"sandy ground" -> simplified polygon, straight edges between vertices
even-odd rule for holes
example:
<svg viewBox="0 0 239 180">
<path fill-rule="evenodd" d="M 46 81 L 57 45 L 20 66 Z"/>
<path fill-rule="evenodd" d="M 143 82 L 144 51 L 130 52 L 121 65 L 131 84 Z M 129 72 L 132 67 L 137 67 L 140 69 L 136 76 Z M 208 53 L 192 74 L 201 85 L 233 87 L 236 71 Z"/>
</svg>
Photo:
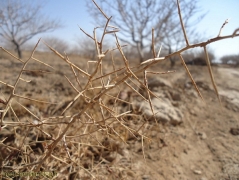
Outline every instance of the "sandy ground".
<svg viewBox="0 0 239 180">
<path fill-rule="evenodd" d="M 127 138 L 125 143 L 120 143 L 121 153 L 116 153 L 109 155 L 114 157 L 114 161 L 107 164 L 107 172 L 102 179 L 131 179 L 154 180 L 215 180 L 234 180 L 239 179 L 239 137 L 237 128 L 239 128 L 239 69 L 231 67 L 213 67 L 213 70 L 221 101 L 220 103 L 213 89 L 208 72 L 207 67 L 199 66 L 188 66 L 205 100 L 200 99 L 185 72 L 182 66 L 176 68 L 176 72 L 171 75 L 161 75 L 172 84 L 172 87 L 164 87 L 164 92 L 168 91 L 171 94 L 177 94 L 177 99 L 172 103 L 183 112 L 183 123 L 177 126 L 169 125 L 156 125 L 155 122 L 149 122 L 147 136 L 151 138 L 151 142 L 145 142 L 142 150 L 142 141 L 131 138 Z M 63 101 L 73 94 L 72 89 L 64 85 L 67 82 L 55 80 L 61 75 L 50 75 L 52 79 L 48 79 L 44 86 L 38 87 L 33 80 L 28 87 L 19 87 L 17 90 L 23 92 L 30 97 L 36 94 L 40 97 L 44 95 L 45 100 L 48 97 L 52 101 L 61 97 Z M 1 60 L 0 80 L 13 84 L 13 77 L 17 77 L 19 65 L 12 66 L 12 64 Z M 0 88 L 1 96 L 10 93 L 9 89 L 4 87 L 1 83 Z M 38 83 L 41 83 L 41 75 L 37 74 L 29 74 L 25 76 L 39 78 Z M 59 69 L 64 68 L 64 66 L 58 65 Z M 1 138 L 5 137 L 1 134 Z"/>
<path fill-rule="evenodd" d="M 171 80 L 174 87 L 179 93 L 181 98 L 177 105 L 182 111 L 184 115 L 183 123 L 177 127 L 169 126 L 165 126 L 165 135 L 164 140 L 166 145 L 159 149 L 158 143 L 160 144 L 158 139 L 159 135 L 157 131 L 152 133 L 154 134 L 154 142 L 146 151 L 146 160 L 145 163 L 140 155 L 136 156 L 138 160 L 135 163 L 145 179 L 180 179 L 184 180 L 195 179 L 201 180 L 212 179 L 239 179 L 239 146 L 238 141 L 239 136 L 232 133 L 231 128 L 239 128 L 239 108 L 238 104 L 239 96 L 239 84 L 237 80 L 239 73 L 239 69 L 215 67 L 213 69 L 221 100 L 221 106 L 216 96 L 211 85 L 209 75 L 206 67 L 189 67 L 199 87 L 205 102 L 200 99 L 195 92 L 189 81 L 185 76 L 184 72 L 180 70 L 176 72 Z"/>
</svg>

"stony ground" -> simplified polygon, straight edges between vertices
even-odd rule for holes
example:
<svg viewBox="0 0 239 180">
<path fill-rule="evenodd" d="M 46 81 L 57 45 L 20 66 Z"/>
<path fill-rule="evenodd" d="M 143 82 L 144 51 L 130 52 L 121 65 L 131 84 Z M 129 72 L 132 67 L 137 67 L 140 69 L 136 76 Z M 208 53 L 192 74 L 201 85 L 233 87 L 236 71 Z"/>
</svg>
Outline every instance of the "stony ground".
<svg viewBox="0 0 239 180">
<path fill-rule="evenodd" d="M 192 67 L 188 67 L 190 68 L 197 84 L 203 96 L 204 102 L 199 98 L 191 83 L 182 69 L 175 72 L 172 76 L 164 77 L 164 80 L 167 79 L 171 86 L 158 87 L 157 92 L 169 93 L 168 97 L 172 103 L 183 115 L 181 124 L 174 126 L 164 126 L 163 134 L 164 132 L 163 145 L 161 139 L 162 135 L 157 130 L 152 131 L 153 141 L 151 145 L 145 150 L 146 154 L 145 162 L 139 153 L 131 155 L 134 156 L 136 169 L 140 170 L 142 179 L 181 179 L 185 180 L 196 179 L 200 180 L 213 179 L 239 179 L 239 138 L 238 134 L 239 122 L 239 84 L 237 80 L 239 76 L 239 68 L 217 67 L 213 68 L 221 100 L 220 104 L 213 90 L 210 80 L 208 72 L 206 67 Z"/>
<path fill-rule="evenodd" d="M 230 180 L 239 179 L 239 85 L 238 81 L 239 75 L 239 69 L 231 67 L 221 67 L 214 66 L 213 70 L 221 101 L 220 103 L 213 89 L 208 72 L 207 67 L 203 66 L 188 66 L 203 96 L 203 100 L 199 97 L 182 66 L 178 66 L 175 73 L 171 74 L 160 75 L 156 77 L 149 78 L 149 88 L 158 95 L 159 99 L 152 100 L 155 104 L 154 108 L 160 112 L 156 113 L 157 119 L 160 123 L 156 124 L 154 119 L 150 119 L 146 108 L 142 102 L 141 104 L 135 99 L 131 109 L 138 112 L 141 117 L 149 120 L 147 136 L 152 140 L 144 142 L 144 148 L 142 148 L 142 139 L 136 140 L 127 135 L 126 142 L 119 145 L 121 150 L 107 155 L 114 160 L 108 160 L 109 164 L 106 165 L 107 170 L 105 176 L 101 179 L 133 179 L 154 180 L 158 179 L 167 180 L 179 179 L 184 180 L 211 180 L 215 179 Z M 54 99 L 61 97 L 60 101 L 66 101 L 72 94 L 71 88 L 65 86 L 63 81 L 60 82 L 54 79 L 48 80 L 41 89 L 35 87 L 34 81 L 27 87 L 17 90 L 25 92 L 30 97 L 36 94 L 40 96 L 47 92 L 48 96 L 44 96 L 44 98 L 50 97 Z M 18 75 L 19 65 L 12 66 L 10 62 L 1 61 L 0 68 L 0 80 L 6 81 L 10 83 L 15 82 L 11 79 Z M 0 89 L 1 95 L 10 93 L 8 89 L 0 85 Z M 26 75 L 41 79 L 41 75 L 37 74 Z M 133 93 L 124 98 L 132 98 Z M 138 122 L 129 122 L 134 125 Z M 59 78 L 57 74 L 55 78 Z"/>
</svg>

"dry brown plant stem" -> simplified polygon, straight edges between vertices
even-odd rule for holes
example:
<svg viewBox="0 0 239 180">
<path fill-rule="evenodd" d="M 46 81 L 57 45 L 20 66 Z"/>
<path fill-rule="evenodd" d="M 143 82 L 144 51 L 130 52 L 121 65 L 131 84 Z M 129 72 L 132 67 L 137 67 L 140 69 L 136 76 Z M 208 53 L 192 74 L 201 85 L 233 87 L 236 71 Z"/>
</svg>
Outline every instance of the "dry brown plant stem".
<svg viewBox="0 0 239 180">
<path fill-rule="evenodd" d="M 3 51 L 22 63 L 21 71 L 16 78 L 14 86 L 0 80 L 0 83 L 12 89 L 11 93 L 6 101 L 1 100 L 0 102 L 5 108 L 1 111 L 1 126 L 6 127 L 31 128 L 40 133 L 46 135 L 49 139 L 43 142 L 48 146 L 42 154 L 36 158 L 35 162 L 31 161 L 26 155 L 28 152 L 27 146 L 23 143 L 27 135 L 25 133 L 20 149 L 3 144 L 6 139 L 0 142 L 2 145 L 12 151 L 22 152 L 27 163 L 23 164 L 18 164 L 12 169 L 30 169 L 37 172 L 46 166 L 48 161 L 60 162 L 71 167 L 81 163 L 81 159 L 87 152 L 89 146 L 96 147 L 100 147 L 104 149 L 109 149 L 109 147 L 105 147 L 99 137 L 116 138 L 126 143 L 128 143 L 120 131 L 122 128 L 134 137 L 140 136 L 141 140 L 143 155 L 145 159 L 144 141 L 149 138 L 144 135 L 144 131 L 147 127 L 147 119 L 139 118 L 140 124 L 134 128 L 128 126 L 125 117 L 138 117 L 133 111 L 128 109 L 124 112 L 120 112 L 119 107 L 121 103 L 132 105 L 131 98 L 121 99 L 120 94 L 126 87 L 139 98 L 149 104 L 149 105 L 157 125 L 154 107 L 152 101 L 152 97 L 158 96 L 149 89 L 147 75 L 152 74 L 154 75 L 171 73 L 175 71 L 157 72 L 147 70 L 154 65 L 168 59 L 173 56 L 179 56 L 184 68 L 200 98 L 203 98 L 182 56 L 183 52 L 196 47 L 203 47 L 211 80 L 219 101 L 220 99 L 211 67 L 206 46 L 211 43 L 225 39 L 239 37 L 237 28 L 232 35 L 224 36 L 218 36 L 207 41 L 190 45 L 188 40 L 181 13 L 179 0 L 177 0 L 178 9 L 178 13 L 186 45 L 185 47 L 164 57 L 160 57 L 161 46 L 157 55 L 155 51 L 154 32 L 152 28 L 152 58 L 145 61 L 136 67 L 131 67 L 123 51 L 123 46 L 121 45 L 117 36 L 118 28 L 109 25 L 112 17 L 108 17 L 97 4 L 94 0 L 92 0 L 106 20 L 100 40 L 97 40 L 98 27 L 94 29 L 92 36 L 80 28 L 84 34 L 94 41 L 95 49 L 97 53 L 97 59 L 93 61 L 89 60 L 87 64 L 94 63 L 94 69 L 84 70 L 71 61 L 68 56 L 61 54 L 44 42 L 43 43 L 70 68 L 72 77 L 70 78 L 61 71 L 56 70 L 54 67 L 35 58 L 34 54 L 39 43 L 40 38 L 32 51 L 29 59 L 25 62 L 1 47 Z M 58 115 L 54 116 L 41 117 L 15 99 L 23 99 L 33 102 L 51 104 L 58 104 L 27 97 L 15 93 L 20 81 L 27 83 L 31 82 L 22 76 L 23 72 L 31 72 L 34 71 L 26 68 L 31 59 L 51 69 L 51 71 L 36 70 L 36 72 L 61 75 L 66 81 L 75 94 L 67 102 Z M 32 120 L 21 121 L 11 104 L 14 99 L 18 106 L 28 113 L 37 123 Z M 114 35 L 116 48 L 110 49 L 103 51 L 105 37 L 109 34 Z M 112 70 L 106 72 L 105 63 L 104 58 L 108 52 L 110 52 L 112 63 Z M 79 167 L 85 170 L 91 177 L 96 178 L 91 171 L 97 171 L 96 167 L 101 165 L 103 159 L 93 168 L 94 162 L 92 158 L 91 164 L 92 168 L 89 171 L 80 164 Z M 117 50 L 120 54 L 122 59 L 123 67 L 117 67 L 115 61 L 113 52 Z M 59 142 L 63 142 L 65 156 L 58 155 L 55 149 L 62 148 Z M 13 122 L 7 120 L 6 113 L 10 111 L 18 122 Z M 84 101 L 77 111 L 72 114 L 73 105 L 80 101 Z M 55 129 L 53 136 L 47 128 L 51 129 L 53 125 Z M 79 147 L 76 155 L 73 144 Z M 80 80 L 81 75 L 85 80 L 83 85 Z M 146 95 L 141 94 L 139 90 L 144 90 Z M 94 141 L 97 144 L 90 144 Z"/>
<path fill-rule="evenodd" d="M 216 94 L 219 101 L 221 104 L 221 102 L 218 90 L 217 91 L 217 87 L 215 81 L 214 76 L 212 72 L 212 68 L 211 67 L 209 58 L 206 46 L 204 46 L 204 51 L 206 58 L 207 65 L 209 72 L 212 83 Z"/>
<path fill-rule="evenodd" d="M 183 22 L 181 13 L 179 0 L 177 0 L 178 14 L 179 14 L 180 22 L 183 32 L 186 43 L 187 46 L 189 46 L 189 44 L 186 32 Z"/>
</svg>

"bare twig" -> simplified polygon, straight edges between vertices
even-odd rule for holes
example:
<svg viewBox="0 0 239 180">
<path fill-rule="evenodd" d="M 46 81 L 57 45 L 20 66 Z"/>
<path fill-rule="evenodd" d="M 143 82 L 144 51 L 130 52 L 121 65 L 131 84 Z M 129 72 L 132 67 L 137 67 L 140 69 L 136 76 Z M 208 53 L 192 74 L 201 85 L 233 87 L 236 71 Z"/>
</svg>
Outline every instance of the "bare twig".
<svg viewBox="0 0 239 180">
<path fill-rule="evenodd" d="M 152 49 L 153 57 L 156 58 L 155 48 L 154 39 L 154 28 L 152 28 Z"/>
<path fill-rule="evenodd" d="M 201 98 L 203 101 L 203 98 L 196 84 L 196 83 L 193 78 L 188 68 L 187 67 L 185 62 L 181 54 L 179 54 L 179 56 L 186 71 L 192 82 L 192 83 L 194 86 L 198 94 Z"/>
<path fill-rule="evenodd" d="M 221 104 L 221 102 L 218 90 L 217 89 L 217 88 L 214 77 L 212 71 L 210 62 L 206 46 L 204 46 L 204 50 L 206 58 L 207 65 L 209 72 L 212 83 L 216 94 L 219 101 Z"/>
<path fill-rule="evenodd" d="M 182 16 L 181 13 L 179 0 L 177 0 L 178 13 L 179 15 L 181 26 L 184 34 L 185 42 L 186 40 L 186 45 L 189 46 L 189 44 L 186 32 L 183 22 Z"/>
<path fill-rule="evenodd" d="M 218 35 L 219 38 L 221 36 L 222 30 L 227 23 L 229 22 L 229 18 L 228 20 L 227 18 L 221 27 Z M 233 32 L 233 34 L 234 34 L 234 33 Z"/>
</svg>

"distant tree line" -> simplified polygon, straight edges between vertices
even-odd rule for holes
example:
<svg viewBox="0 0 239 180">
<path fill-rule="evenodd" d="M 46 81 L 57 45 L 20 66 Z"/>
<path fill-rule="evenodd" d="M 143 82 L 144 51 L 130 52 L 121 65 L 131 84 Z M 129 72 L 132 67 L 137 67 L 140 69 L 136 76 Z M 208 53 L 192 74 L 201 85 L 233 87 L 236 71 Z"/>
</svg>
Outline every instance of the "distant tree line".
<svg viewBox="0 0 239 180">
<path fill-rule="evenodd" d="M 152 47 L 150 43 L 152 39 L 151 31 L 153 26 L 155 30 L 154 38 L 156 49 L 159 49 L 159 44 L 163 45 L 161 56 L 164 56 L 172 52 L 177 48 L 183 45 L 183 37 L 179 23 L 176 1 L 150 0 L 133 1 L 127 0 L 117 0 L 113 1 L 107 0 L 98 0 L 99 5 L 103 8 L 103 10 L 113 15 L 112 22 L 121 29 L 122 34 L 119 38 L 129 46 L 124 48 L 126 57 L 130 59 L 139 59 L 141 63 L 145 59 L 152 57 Z M 42 5 L 35 2 L 35 4 L 21 0 L 17 1 L 11 0 L 2 0 L 0 10 L 0 34 L 1 40 L 5 40 L 5 44 L 9 47 L 15 50 L 20 59 L 22 55 L 23 46 L 36 35 L 47 32 L 50 32 L 62 27 L 62 25 L 59 21 L 47 18 L 46 16 L 42 14 Z M 70 49 L 67 42 L 57 37 L 47 37 L 42 39 L 53 48 L 62 53 L 66 52 L 66 51 L 77 54 L 90 59 L 94 59 L 96 55 L 94 44 L 90 39 L 82 38 L 77 40 L 78 46 Z M 197 4 L 198 0 L 180 0 L 181 8 L 183 15 L 184 24 L 186 28 L 191 34 L 190 38 L 193 38 L 193 26 L 203 18 L 204 14 L 199 14 L 198 19 L 192 24 L 190 20 L 199 12 L 201 12 Z M 197 53 L 192 53 L 184 54 L 184 57 L 187 64 L 202 65 L 206 65 L 204 52 Z M 101 18 L 100 13 L 93 5 L 93 3 L 87 3 L 90 14 L 94 17 L 96 25 L 105 23 Z M 222 64 L 228 64 L 239 65 L 239 54 L 237 55 L 226 55 L 220 59 Z M 212 63 L 215 58 L 212 52 L 209 52 L 209 58 Z M 44 51 L 49 49 L 41 45 L 39 48 Z M 171 58 L 171 64 L 173 65 L 177 58 Z"/>
<path fill-rule="evenodd" d="M 28 2 L 21 0 L 16 1 L 14 0 L 1 0 L 0 15 L 0 37 L 5 40 L 8 45 L 14 49 L 17 53 L 19 58 L 23 57 L 22 56 L 22 46 L 31 39 L 37 35 L 42 33 L 54 31 L 56 29 L 62 27 L 62 25 L 59 21 L 50 19 L 41 13 L 42 5 L 38 4 L 34 4 L 35 1 L 30 2 L 29 0 Z"/>
<path fill-rule="evenodd" d="M 234 65 L 239 66 L 239 54 L 235 55 L 228 55 L 224 56 L 220 59 L 222 64 L 230 64 Z"/>
<path fill-rule="evenodd" d="M 183 33 L 182 32 L 178 15 L 178 10 L 176 1 L 166 0 L 137 0 L 133 1 L 129 0 L 98 0 L 97 3 L 103 10 L 106 14 L 110 14 L 113 18 L 111 20 L 114 26 L 118 27 L 120 29 L 120 33 L 119 37 L 121 41 L 133 47 L 137 52 L 137 56 L 134 58 L 139 58 L 140 62 L 144 61 L 147 57 L 148 52 L 150 52 L 152 58 L 152 48 L 151 44 L 152 36 L 152 28 L 154 28 L 154 41 L 158 51 L 160 45 L 162 44 L 165 50 L 167 48 L 167 54 L 169 54 L 181 47 L 185 45 Z M 184 25 L 188 33 L 190 40 L 195 41 L 196 37 L 196 30 L 194 29 L 195 25 L 203 18 L 205 14 L 200 12 L 201 10 L 198 5 L 198 0 L 181 0 L 180 5 L 183 17 Z M 93 18 L 96 25 L 102 26 L 106 23 L 104 18 L 101 14 L 99 10 L 95 7 L 93 3 L 88 3 L 86 2 L 90 14 Z M 169 60 L 173 63 L 173 59 Z"/>
</svg>

